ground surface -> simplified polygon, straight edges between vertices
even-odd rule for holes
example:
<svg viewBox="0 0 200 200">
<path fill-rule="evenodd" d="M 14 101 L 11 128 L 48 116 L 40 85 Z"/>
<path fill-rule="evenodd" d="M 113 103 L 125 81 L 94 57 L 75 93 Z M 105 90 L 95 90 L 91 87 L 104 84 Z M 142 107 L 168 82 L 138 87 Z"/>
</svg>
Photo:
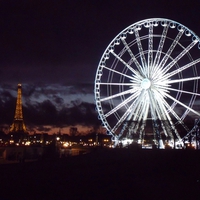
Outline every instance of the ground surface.
<svg viewBox="0 0 200 200">
<path fill-rule="evenodd" d="M 84 155 L 67 158 L 47 160 L 34 162 L 6 164 L 0 164 L 0 200 L 10 200 L 14 199 L 35 200 L 77 199 L 83 200 L 96 199 L 106 200 L 115 199 L 160 199 L 200 199 L 200 151 L 186 150 L 145 150 L 123 149 L 100 149 L 91 153 Z"/>
</svg>

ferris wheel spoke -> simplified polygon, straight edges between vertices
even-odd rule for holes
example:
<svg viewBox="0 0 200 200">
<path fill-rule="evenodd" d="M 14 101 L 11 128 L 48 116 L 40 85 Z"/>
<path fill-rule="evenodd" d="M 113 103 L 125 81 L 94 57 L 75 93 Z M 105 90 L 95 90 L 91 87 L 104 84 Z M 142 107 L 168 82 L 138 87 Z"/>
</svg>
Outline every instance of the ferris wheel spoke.
<svg viewBox="0 0 200 200">
<path fill-rule="evenodd" d="M 128 98 L 119 104 L 107 113 L 105 115 L 106 118 L 114 113 L 121 108 L 134 99 L 138 96 L 140 92 L 137 91 L 137 92 L 133 94 Z"/>
<path fill-rule="evenodd" d="M 157 116 L 157 120 L 158 119 L 161 121 L 163 117 L 163 113 L 161 112 L 159 106 L 161 105 L 157 104 L 155 108 L 155 115 Z"/>
<path fill-rule="evenodd" d="M 137 60 L 136 58 L 129 47 L 126 41 L 122 38 L 121 37 L 122 42 L 127 50 L 129 54 L 130 55 L 132 60 L 135 64 L 138 70 L 138 72 L 139 70 L 141 74 L 144 74 L 143 68 Z"/>
<path fill-rule="evenodd" d="M 168 114 L 167 109 L 171 111 L 171 112 L 177 120 L 180 120 L 179 116 L 173 111 L 169 105 L 165 100 L 162 95 L 158 92 L 157 91 L 156 95 L 158 99 L 158 101 L 157 101 L 159 105 L 160 109 L 160 113 L 161 111 L 163 118 L 161 119 L 165 120 L 172 121 L 170 115 L 169 117 L 169 112 Z"/>
<path fill-rule="evenodd" d="M 125 119 L 127 119 L 129 118 L 130 119 L 132 115 L 132 109 L 135 104 L 136 100 L 134 101 L 133 101 L 131 105 L 122 116 L 117 122 L 113 128 L 112 128 L 111 132 L 113 132 L 113 133 L 120 127 L 122 123 L 124 123 L 125 120 L 127 121 L 129 121 Z"/>
<path fill-rule="evenodd" d="M 131 118 L 135 110 L 136 109 L 139 102 L 138 99 L 139 97 L 135 99 L 130 106 L 123 115 L 120 119 L 120 120 L 117 121 L 116 125 L 112 128 L 112 132 L 115 132 L 125 120 L 127 121 L 131 120 Z M 141 97 L 141 94 L 140 95 Z"/>
<path fill-rule="evenodd" d="M 182 52 L 180 52 L 178 56 L 174 59 L 164 68 L 163 73 L 165 73 L 171 69 L 172 66 L 173 68 L 174 64 L 175 64 L 188 52 L 189 52 L 192 47 L 194 47 L 194 45 L 199 41 L 197 39 L 195 40 L 189 45 L 185 48 L 184 49 Z"/>
<path fill-rule="evenodd" d="M 131 112 L 135 114 L 133 114 L 134 116 L 133 117 L 133 121 L 135 121 L 139 119 L 141 118 L 139 117 L 143 114 L 141 113 L 140 113 L 143 106 L 144 106 L 144 102 L 146 101 L 144 101 L 145 97 L 144 97 L 146 92 L 144 92 L 144 89 L 141 94 L 137 99 L 137 105 L 135 106 L 136 110 L 134 110 Z"/>
<path fill-rule="evenodd" d="M 158 67 L 160 66 L 156 66 L 155 65 L 154 70 L 152 73 L 152 80 L 154 80 L 155 81 L 156 79 L 156 83 L 157 82 L 161 80 L 162 81 L 167 79 L 164 77 L 162 70 Z"/>
<path fill-rule="evenodd" d="M 132 113 L 134 113 L 133 119 L 131 120 L 136 121 L 136 119 L 139 123 L 143 118 L 144 122 L 147 118 L 149 109 L 149 103 L 148 101 L 144 101 L 145 97 L 144 96 L 144 92 L 143 90 L 143 95 L 141 95 L 138 99 L 138 103 L 139 101 L 140 106 L 138 106 L 136 104 L 135 108 L 137 107 L 138 111 L 134 111 L 133 109 Z M 128 120 L 130 120 L 130 117 L 132 117 L 132 115 L 130 115 Z"/>
<path fill-rule="evenodd" d="M 154 96 L 156 96 L 156 97 L 154 101 L 155 101 L 154 103 L 156 111 L 160 120 L 164 120 L 166 119 L 163 111 L 163 103 L 162 99 L 163 95 L 160 94 L 157 90 L 153 90 Z"/>
<path fill-rule="evenodd" d="M 150 105 L 151 115 L 154 120 L 157 120 L 158 116 L 156 114 L 156 105 L 155 100 L 153 96 L 152 91 L 151 93 L 148 89 L 148 93 L 150 101 Z"/>
<path fill-rule="evenodd" d="M 170 95 L 166 93 L 166 96 L 175 102 L 187 109 L 197 115 L 200 116 L 200 113 L 199 113 L 188 106 L 178 100 L 174 98 Z"/>
<path fill-rule="evenodd" d="M 164 99 L 163 98 L 163 102 L 165 106 L 168 110 L 170 113 L 171 111 L 171 113 L 175 118 L 185 129 L 185 130 L 189 131 L 187 127 L 186 127 L 181 119 L 176 113 Z M 170 123 L 172 123 L 171 117 L 169 115 L 167 111 L 166 116 L 167 116 Z"/>
<path fill-rule="evenodd" d="M 162 126 L 165 133 L 166 134 L 167 134 L 166 132 L 166 128 L 163 123 L 163 121 L 167 121 L 168 118 L 167 115 L 168 114 L 164 106 L 163 99 L 163 95 L 161 94 L 156 90 L 154 90 L 154 96 L 156 96 L 156 99 L 154 101 L 155 109 L 155 113 L 157 113 L 156 115 L 160 121 L 161 122 L 161 126 Z M 170 136 L 171 138 L 172 136 L 172 134 L 168 133 Z"/>
<path fill-rule="evenodd" d="M 148 114 L 149 110 L 149 102 L 147 101 L 145 101 L 143 109 L 143 113 L 142 111 L 143 115 L 141 113 L 139 120 L 143 119 L 143 121 L 146 121 L 147 119 Z"/>
<path fill-rule="evenodd" d="M 132 81 L 132 83 L 119 83 L 121 82 L 117 83 L 116 82 L 114 83 L 115 82 L 108 83 L 104 82 L 100 82 L 96 84 L 99 85 L 111 85 L 115 86 L 113 85 L 119 86 L 138 86 L 138 84 L 136 84 L 134 85 Z"/>
<path fill-rule="evenodd" d="M 137 90 L 133 88 L 116 94 L 114 95 L 109 96 L 101 99 L 100 102 L 106 101 L 112 99 L 114 99 L 115 98 L 123 95 L 132 93 L 136 91 Z"/>
<path fill-rule="evenodd" d="M 133 76 L 130 76 L 123 73 L 115 70 L 111 68 L 109 68 L 105 66 L 102 67 L 106 69 L 109 71 L 111 71 L 122 76 L 126 77 L 130 79 L 134 79 Z"/>
<path fill-rule="evenodd" d="M 200 58 L 198 59 L 197 59 L 179 68 L 171 72 L 166 74 L 166 75 L 163 76 L 163 78 L 167 78 L 166 79 L 171 77 L 189 68 L 199 63 L 200 62 Z"/>
<path fill-rule="evenodd" d="M 187 94 L 195 95 L 196 96 L 200 96 L 200 94 L 195 92 L 191 92 L 183 90 L 180 90 L 172 88 L 168 88 L 168 90 L 175 91 Z"/>
<path fill-rule="evenodd" d="M 165 65 L 167 61 L 171 55 L 171 54 L 179 41 L 182 36 L 184 32 L 183 30 L 181 31 L 179 31 L 179 32 L 169 48 L 167 52 L 161 61 L 159 65 L 159 66 L 162 70 Z"/>
<path fill-rule="evenodd" d="M 170 136 L 170 138 L 173 138 L 173 134 L 172 133 L 169 129 L 168 125 L 167 124 L 169 123 L 174 131 L 178 139 L 179 137 L 180 139 L 180 136 L 174 126 L 172 122 L 171 118 L 168 113 L 165 107 L 165 103 L 166 103 L 163 97 L 159 92 L 155 91 L 157 99 L 158 106 L 157 111 L 159 118 L 161 122 L 161 125 L 165 134 Z M 167 107 L 170 107 L 168 104 Z M 177 117 L 178 119 L 178 116 Z"/>
<path fill-rule="evenodd" d="M 142 109 L 141 113 L 137 121 L 137 123 L 133 131 L 134 133 L 138 133 L 137 132 L 139 128 L 139 138 L 137 139 L 142 140 L 142 134 L 143 134 L 146 123 L 147 118 L 149 110 L 149 102 L 147 101 L 145 101 L 143 106 Z M 140 126 L 141 121 L 142 123 Z"/>
<path fill-rule="evenodd" d="M 141 113 L 142 115 L 141 110 L 143 105 L 142 101 L 139 101 L 139 104 L 137 106 L 135 111 L 134 112 L 133 121 L 137 121 L 135 120 L 140 119 L 139 117 Z"/>
<path fill-rule="evenodd" d="M 131 71 L 135 74 L 134 75 L 138 77 L 139 78 L 141 78 L 141 75 L 135 70 L 127 63 L 115 53 L 112 51 L 111 53 L 123 64 Z"/>
<path fill-rule="evenodd" d="M 138 30 L 136 28 L 135 33 L 135 35 L 137 43 L 137 45 L 138 47 L 141 60 L 141 62 L 144 69 L 146 65 L 147 67 L 146 60 L 144 54 L 142 45 Z"/>
<path fill-rule="evenodd" d="M 127 117 L 130 113 L 129 114 L 128 109 L 124 114 L 120 119 L 120 121 L 119 119 L 115 125 L 111 130 L 112 133 L 115 133 L 118 128 L 123 124 Z"/>
<path fill-rule="evenodd" d="M 148 69 L 147 74 L 149 78 L 150 74 L 150 68 L 152 67 L 153 59 L 153 23 L 150 23 L 149 26 L 149 33 L 148 46 L 149 50 L 148 48 L 148 63 L 147 67 Z"/>
<path fill-rule="evenodd" d="M 169 87 L 163 86 L 156 86 L 156 90 L 158 90 L 159 94 L 163 96 L 161 97 L 166 97 L 165 93 L 169 93 L 168 88 Z"/>
<path fill-rule="evenodd" d="M 169 120 L 167 120 L 171 127 L 171 128 L 174 132 L 177 138 L 180 140 L 181 138 L 176 128 L 175 127 L 175 126 L 169 114 L 167 113 L 166 112 L 167 119 Z M 178 121 L 179 121 L 182 126 L 186 129 L 185 125 L 184 124 L 178 115 L 172 110 L 171 109 L 172 112 L 171 113 L 177 120 Z M 169 131 L 169 134 L 172 139 L 173 137 L 173 133 L 172 135 L 171 131 Z"/>
<path fill-rule="evenodd" d="M 146 123 L 147 118 L 149 111 L 149 101 L 145 101 L 144 100 L 143 105 L 141 108 L 141 114 L 140 112 L 139 117 L 137 121 L 138 121 L 137 125 L 134 130 L 135 133 L 138 131 L 140 122 L 142 122 L 140 129 L 139 138 L 140 139 L 142 138 L 142 134 L 144 130 Z"/>
<path fill-rule="evenodd" d="M 160 40 L 156 54 L 154 61 L 153 66 L 157 66 L 160 61 L 161 53 L 163 50 L 163 48 L 167 34 L 169 26 L 169 24 L 168 24 L 165 26 L 164 27 Z"/>
<path fill-rule="evenodd" d="M 169 112 L 174 116 L 177 121 L 180 121 L 181 119 L 171 107 L 166 101 L 167 100 L 163 99 L 163 104 L 165 107 L 164 106 L 166 116 L 169 121 L 173 121 L 172 120 L 168 112 Z M 166 110 L 165 108 L 166 106 Z"/>
<path fill-rule="evenodd" d="M 198 77 L 185 78 L 181 79 L 169 80 L 168 80 L 165 82 L 169 84 L 173 83 L 177 83 L 189 81 L 198 80 L 200 79 L 200 76 L 196 76 Z"/>
</svg>

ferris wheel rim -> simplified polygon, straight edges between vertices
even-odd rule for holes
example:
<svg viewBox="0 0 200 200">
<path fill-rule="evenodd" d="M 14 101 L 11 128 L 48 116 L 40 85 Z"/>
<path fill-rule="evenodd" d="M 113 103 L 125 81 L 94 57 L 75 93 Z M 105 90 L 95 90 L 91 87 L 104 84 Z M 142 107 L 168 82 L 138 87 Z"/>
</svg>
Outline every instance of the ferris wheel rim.
<svg viewBox="0 0 200 200">
<path fill-rule="evenodd" d="M 104 56 L 104 54 L 108 49 L 110 45 L 111 47 L 111 43 L 112 45 L 114 41 L 123 33 L 125 32 L 123 31 L 130 29 L 130 28 L 136 26 L 134 25 L 139 24 L 141 25 L 145 23 L 143 22 L 158 21 L 169 21 L 173 23 L 177 24 L 185 28 L 185 29 L 190 31 L 192 35 L 194 35 L 199 41 L 200 39 L 196 34 L 196 33 L 189 29 L 184 25 L 181 23 L 177 22 L 177 21 L 165 18 L 147 18 L 143 20 L 141 20 L 130 25 L 117 34 L 111 42 L 109 43 L 107 47 L 103 53 Z M 99 63 L 99 65 L 101 61 L 103 56 L 102 56 Z"/>
</svg>

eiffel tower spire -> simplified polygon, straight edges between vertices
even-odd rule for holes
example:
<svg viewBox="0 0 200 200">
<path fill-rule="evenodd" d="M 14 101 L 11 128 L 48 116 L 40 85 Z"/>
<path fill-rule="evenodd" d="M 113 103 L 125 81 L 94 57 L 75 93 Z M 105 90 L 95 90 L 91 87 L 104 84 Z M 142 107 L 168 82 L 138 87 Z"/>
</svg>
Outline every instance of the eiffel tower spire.
<svg viewBox="0 0 200 200">
<path fill-rule="evenodd" d="M 18 84 L 17 96 L 16 107 L 15 113 L 14 120 L 10 128 L 10 132 L 24 132 L 24 133 L 26 132 L 26 128 L 23 120 L 22 105 L 22 88 L 21 84 Z"/>
</svg>

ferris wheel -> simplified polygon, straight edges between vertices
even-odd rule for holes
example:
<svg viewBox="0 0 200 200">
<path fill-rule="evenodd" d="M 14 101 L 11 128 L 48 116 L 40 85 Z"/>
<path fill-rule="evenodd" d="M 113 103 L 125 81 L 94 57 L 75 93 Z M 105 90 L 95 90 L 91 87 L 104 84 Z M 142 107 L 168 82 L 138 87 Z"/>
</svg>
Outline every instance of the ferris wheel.
<svg viewBox="0 0 200 200">
<path fill-rule="evenodd" d="M 101 58 L 96 72 L 94 93 L 95 95 L 96 106 L 100 119 L 107 130 L 108 134 L 112 135 L 115 142 L 126 140 L 133 142 L 134 140 L 141 144 L 144 141 L 145 135 L 153 135 L 154 141 L 159 145 L 161 141 L 166 140 L 173 145 L 175 140 L 180 141 L 184 134 L 189 131 L 184 122 L 187 118 L 199 117 L 200 113 L 195 107 L 199 97 L 200 97 L 198 85 L 198 81 L 200 78 L 200 39 L 196 34 L 185 26 L 175 21 L 162 18 L 152 18 L 137 22 L 124 29 L 113 39 L 105 50 Z"/>
</svg>

